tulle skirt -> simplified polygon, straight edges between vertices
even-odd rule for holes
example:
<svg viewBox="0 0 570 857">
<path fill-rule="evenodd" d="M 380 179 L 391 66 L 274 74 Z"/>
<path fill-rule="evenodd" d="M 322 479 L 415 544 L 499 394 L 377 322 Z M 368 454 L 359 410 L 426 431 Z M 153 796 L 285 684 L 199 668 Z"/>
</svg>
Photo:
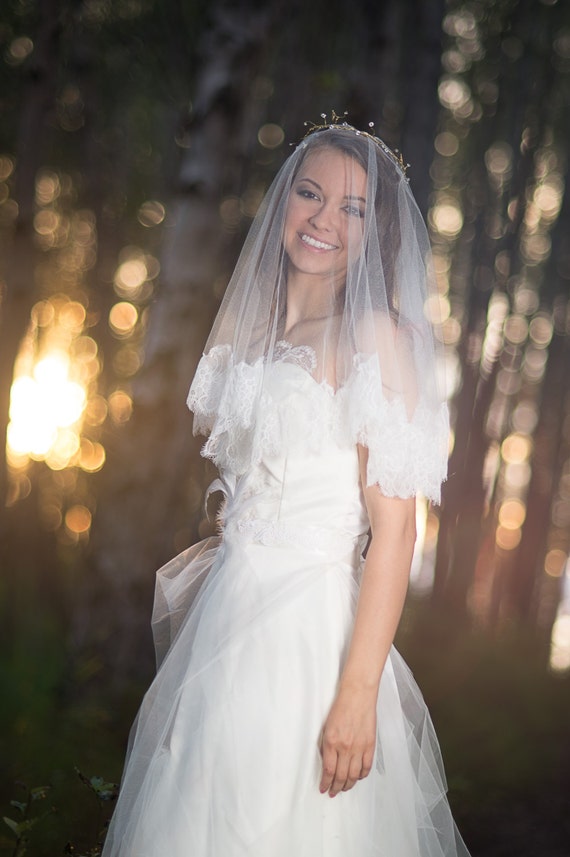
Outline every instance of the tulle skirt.
<svg viewBox="0 0 570 857">
<path fill-rule="evenodd" d="M 437 857 L 468 854 L 451 816 L 438 744 L 426 706 L 406 664 L 393 648 L 382 676 L 378 699 L 377 747 L 372 772 L 351 790 L 331 798 L 318 792 L 321 767 L 319 744 L 321 730 L 334 696 L 353 622 L 359 581 L 361 544 L 356 544 L 343 556 L 314 549 L 260 544 L 229 536 L 200 543 L 171 561 L 158 575 L 154 622 L 159 668 L 133 726 L 118 804 L 108 834 L 102 857 Z"/>
</svg>

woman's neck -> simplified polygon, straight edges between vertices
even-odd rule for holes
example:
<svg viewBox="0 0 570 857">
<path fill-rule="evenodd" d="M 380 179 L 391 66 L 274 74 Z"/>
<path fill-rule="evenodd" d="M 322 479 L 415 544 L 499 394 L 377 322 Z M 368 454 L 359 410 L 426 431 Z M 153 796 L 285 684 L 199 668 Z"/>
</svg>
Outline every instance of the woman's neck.
<svg viewBox="0 0 570 857">
<path fill-rule="evenodd" d="M 344 285 L 343 280 L 335 283 L 331 276 L 323 277 L 303 274 L 299 272 L 289 272 L 287 278 L 286 292 L 287 296 L 287 308 L 285 322 L 285 334 L 302 322 L 320 321 L 338 314 L 341 293 Z"/>
</svg>

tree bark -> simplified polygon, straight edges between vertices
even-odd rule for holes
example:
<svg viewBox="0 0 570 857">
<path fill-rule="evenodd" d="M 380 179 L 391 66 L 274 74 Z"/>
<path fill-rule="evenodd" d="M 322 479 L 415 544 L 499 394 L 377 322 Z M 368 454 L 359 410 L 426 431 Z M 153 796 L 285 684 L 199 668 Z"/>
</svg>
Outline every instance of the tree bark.
<svg viewBox="0 0 570 857">
<path fill-rule="evenodd" d="M 100 504 L 94 526 L 90 550 L 91 585 L 85 589 L 75 629 L 76 642 L 81 648 L 97 645 L 119 683 L 127 674 L 148 674 L 150 669 L 149 616 L 155 570 L 178 550 L 187 546 L 197 536 L 206 477 L 214 478 L 210 467 L 197 459 L 198 441 L 191 440 L 191 418 L 183 404 L 219 299 L 219 277 L 226 277 L 233 260 L 233 235 L 225 232 L 219 214 L 220 195 L 240 193 L 246 150 L 255 138 L 259 120 L 247 97 L 259 69 L 277 7 L 249 15 L 245 26 L 243 11 L 218 7 L 212 29 L 206 34 L 204 66 L 197 84 L 192 122 L 186 131 L 187 149 L 181 164 L 177 197 L 170 206 L 162 255 L 161 290 L 152 312 L 145 351 L 145 363 L 134 387 L 134 409 L 131 421 L 113 441 L 101 479 Z"/>
</svg>

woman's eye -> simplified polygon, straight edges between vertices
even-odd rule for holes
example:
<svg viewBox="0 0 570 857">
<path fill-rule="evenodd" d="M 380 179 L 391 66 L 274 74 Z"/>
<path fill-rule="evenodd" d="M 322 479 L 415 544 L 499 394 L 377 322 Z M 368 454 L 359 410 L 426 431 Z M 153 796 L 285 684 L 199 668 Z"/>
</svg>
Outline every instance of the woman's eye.
<svg viewBox="0 0 570 857">
<path fill-rule="evenodd" d="M 304 188 L 302 188 L 297 191 L 298 195 L 304 198 L 309 199 L 318 199 L 317 195 L 312 191 Z"/>
<path fill-rule="evenodd" d="M 351 216 L 359 217 L 360 218 L 364 218 L 364 210 L 357 206 L 346 206 L 345 211 Z"/>
</svg>

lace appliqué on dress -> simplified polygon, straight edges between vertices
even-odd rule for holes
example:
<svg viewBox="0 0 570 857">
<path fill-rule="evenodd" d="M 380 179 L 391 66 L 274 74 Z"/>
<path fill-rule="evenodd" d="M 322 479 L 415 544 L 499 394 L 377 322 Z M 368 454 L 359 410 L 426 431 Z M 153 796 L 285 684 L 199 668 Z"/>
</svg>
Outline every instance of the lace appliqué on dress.
<svg viewBox="0 0 570 857">
<path fill-rule="evenodd" d="M 316 354 L 313 348 L 307 345 L 294 345 L 286 340 L 280 340 L 275 343 L 273 362 L 290 362 L 298 366 L 311 375 L 317 366 L 317 359 Z"/>
<path fill-rule="evenodd" d="M 435 503 L 440 503 L 441 483 L 446 479 L 449 435 L 449 418 L 447 406 L 444 402 L 436 409 L 430 408 L 420 399 L 416 405 L 412 417 L 408 416 L 405 403 L 399 398 L 391 400 L 384 395 L 379 376 L 379 370 L 376 357 L 364 359 L 358 354 L 354 360 L 355 370 L 347 385 L 347 399 L 345 406 L 349 422 L 351 436 L 368 449 L 367 484 L 378 484 L 386 496 L 413 497 L 419 492 Z"/>
<path fill-rule="evenodd" d="M 239 475 L 248 472 L 266 457 L 292 452 L 302 454 L 323 454 L 329 442 L 344 446 L 360 443 L 368 448 L 367 484 L 378 484 L 386 496 L 411 497 L 420 492 L 436 503 L 440 500 L 441 484 L 446 477 L 449 427 L 447 406 L 443 403 L 435 410 L 419 400 L 412 415 L 408 415 L 405 403 L 399 398 L 388 398 L 384 391 L 377 355 L 355 355 L 352 373 L 344 385 L 334 392 L 328 384 L 316 382 L 312 374 L 316 365 L 316 354 L 310 346 L 294 346 L 283 340 L 276 343 L 273 361 L 269 363 L 262 357 L 252 364 L 234 364 L 230 346 L 216 346 L 201 360 L 188 397 L 188 405 L 195 415 L 194 432 L 210 434 L 201 452 L 220 468 Z M 294 367 L 298 373 L 277 371 L 281 365 Z"/>
<path fill-rule="evenodd" d="M 334 548 L 335 538 L 335 533 L 330 530 L 313 526 L 296 526 L 289 523 L 252 518 L 238 520 L 235 525 L 239 533 L 254 542 L 267 546 L 287 545 L 293 547 L 297 546 L 307 550 L 322 552 L 330 551 L 331 547 Z M 337 541 L 344 546 L 346 542 L 346 536 L 342 542 L 340 536 Z"/>
</svg>

